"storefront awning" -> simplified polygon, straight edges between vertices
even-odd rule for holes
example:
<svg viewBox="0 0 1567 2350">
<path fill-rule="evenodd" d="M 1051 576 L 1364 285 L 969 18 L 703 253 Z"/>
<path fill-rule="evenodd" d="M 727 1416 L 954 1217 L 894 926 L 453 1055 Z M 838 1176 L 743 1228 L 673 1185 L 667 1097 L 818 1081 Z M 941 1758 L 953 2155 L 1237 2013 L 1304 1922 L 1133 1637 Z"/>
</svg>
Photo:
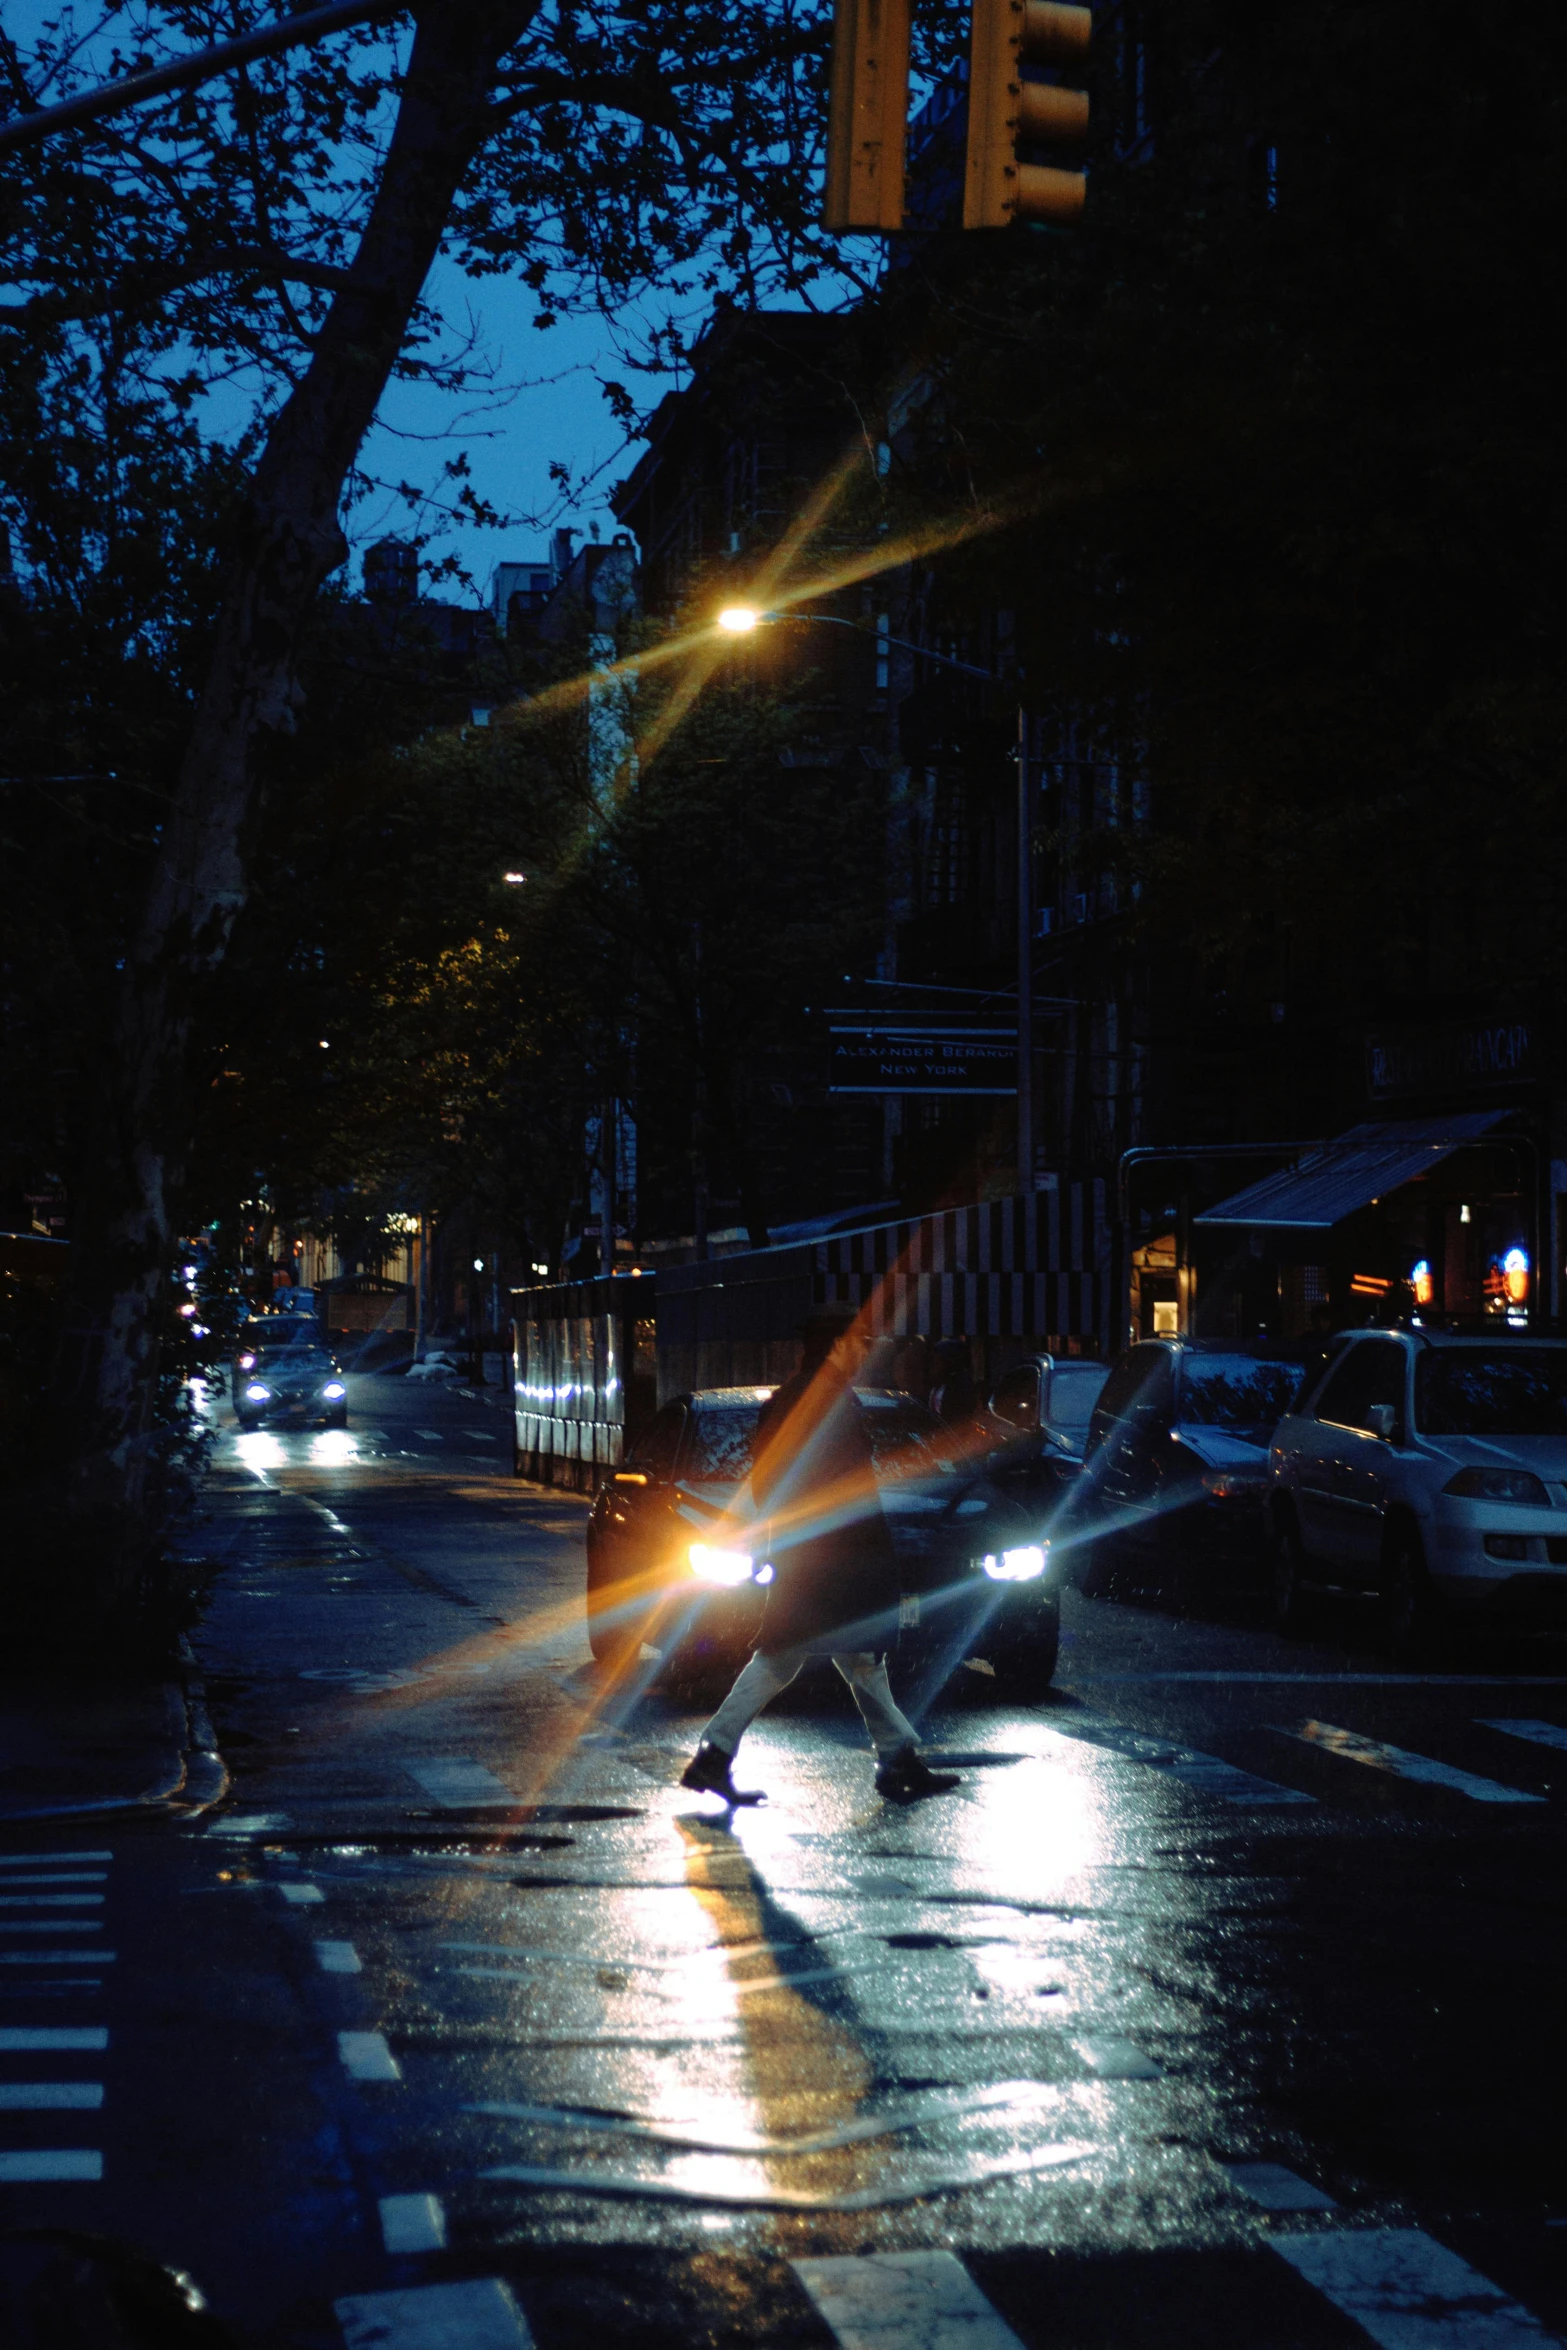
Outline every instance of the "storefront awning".
<svg viewBox="0 0 1567 2350">
<path fill-rule="evenodd" d="M 1360 1209 L 1424 1173 L 1459 1148 L 1483 1138 L 1510 1114 L 1505 1110 L 1464 1113 L 1437 1120 L 1408 1120 L 1362 1124 L 1309 1153 L 1296 1167 L 1271 1175 L 1197 1215 L 1196 1225 L 1328 1230 Z"/>
</svg>

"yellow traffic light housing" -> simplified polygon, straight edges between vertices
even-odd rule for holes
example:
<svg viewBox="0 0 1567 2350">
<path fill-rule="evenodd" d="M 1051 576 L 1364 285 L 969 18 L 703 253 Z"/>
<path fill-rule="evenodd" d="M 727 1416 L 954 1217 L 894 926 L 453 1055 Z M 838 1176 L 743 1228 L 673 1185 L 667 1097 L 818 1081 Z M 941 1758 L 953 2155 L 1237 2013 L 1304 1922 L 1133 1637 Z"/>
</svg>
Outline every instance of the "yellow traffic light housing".
<svg viewBox="0 0 1567 2350">
<path fill-rule="evenodd" d="M 964 203 L 964 228 L 999 227 L 1015 219 L 1066 222 L 1082 213 L 1087 181 L 1082 172 L 1018 161 L 1018 141 L 1068 145 L 1084 139 L 1088 130 L 1089 98 L 1082 89 L 1022 80 L 1025 62 L 1078 66 L 1088 53 L 1092 28 L 1091 9 L 1062 0 L 973 0 Z"/>
<path fill-rule="evenodd" d="M 835 0 L 829 121 L 823 223 L 830 230 L 897 230 L 903 225 L 905 146 L 910 70 L 910 0 Z"/>
</svg>

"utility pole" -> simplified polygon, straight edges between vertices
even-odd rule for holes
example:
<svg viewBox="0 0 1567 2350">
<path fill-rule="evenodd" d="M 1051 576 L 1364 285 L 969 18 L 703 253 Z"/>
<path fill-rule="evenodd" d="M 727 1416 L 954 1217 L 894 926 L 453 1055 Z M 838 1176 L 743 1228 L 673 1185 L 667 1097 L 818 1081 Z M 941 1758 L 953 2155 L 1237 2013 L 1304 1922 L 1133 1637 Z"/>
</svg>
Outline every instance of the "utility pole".
<svg viewBox="0 0 1567 2350">
<path fill-rule="evenodd" d="M 1017 715 L 1016 765 L 1017 769 L 1017 1147 L 1019 1191 L 1030 1196 L 1035 1189 L 1033 1074 L 1032 883 L 1032 808 L 1027 750 L 1028 728 L 1026 711 L 1020 705 Z"/>
</svg>

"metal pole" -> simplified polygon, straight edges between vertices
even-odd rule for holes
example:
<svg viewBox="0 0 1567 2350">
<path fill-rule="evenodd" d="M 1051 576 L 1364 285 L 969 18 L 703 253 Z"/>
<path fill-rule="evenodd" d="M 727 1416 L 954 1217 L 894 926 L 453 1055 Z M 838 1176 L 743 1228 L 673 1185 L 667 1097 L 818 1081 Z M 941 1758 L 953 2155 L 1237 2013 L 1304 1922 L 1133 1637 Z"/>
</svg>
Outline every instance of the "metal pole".
<svg viewBox="0 0 1567 2350">
<path fill-rule="evenodd" d="M 1019 1191 L 1030 1196 L 1035 1186 L 1033 1079 L 1032 917 L 1032 813 L 1027 745 L 1027 716 L 1021 705 L 1017 714 L 1017 944 L 1018 1003 L 1017 1016 L 1017 1146 Z"/>
</svg>

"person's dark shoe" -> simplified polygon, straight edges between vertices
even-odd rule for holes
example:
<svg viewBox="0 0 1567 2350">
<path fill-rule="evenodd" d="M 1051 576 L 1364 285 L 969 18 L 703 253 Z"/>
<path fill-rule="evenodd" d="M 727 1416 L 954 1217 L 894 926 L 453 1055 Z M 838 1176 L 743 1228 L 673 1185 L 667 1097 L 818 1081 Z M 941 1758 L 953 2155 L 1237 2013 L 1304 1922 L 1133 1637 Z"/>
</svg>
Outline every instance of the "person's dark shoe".
<svg viewBox="0 0 1567 2350">
<path fill-rule="evenodd" d="M 877 1769 L 875 1783 L 877 1792 L 887 1800 L 905 1802 L 955 1791 L 961 1783 L 957 1775 L 932 1771 L 913 1747 L 906 1745 L 882 1762 Z"/>
<path fill-rule="evenodd" d="M 714 1743 L 703 1742 L 682 1774 L 680 1784 L 691 1791 L 717 1793 L 730 1807 L 755 1806 L 765 1800 L 764 1791 L 736 1789 L 731 1776 L 732 1756 Z"/>
</svg>

